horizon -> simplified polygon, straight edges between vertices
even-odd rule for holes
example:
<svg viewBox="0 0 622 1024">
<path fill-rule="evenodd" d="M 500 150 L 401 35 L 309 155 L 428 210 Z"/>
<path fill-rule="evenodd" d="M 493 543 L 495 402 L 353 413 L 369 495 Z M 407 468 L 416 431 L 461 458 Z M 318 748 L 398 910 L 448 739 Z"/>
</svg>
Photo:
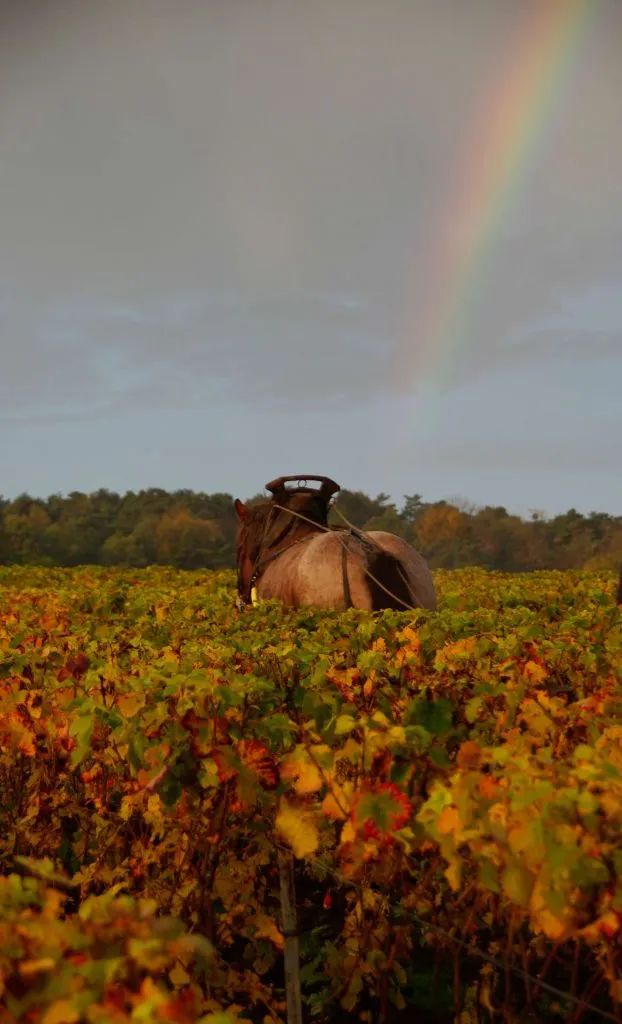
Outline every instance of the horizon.
<svg viewBox="0 0 622 1024">
<path fill-rule="evenodd" d="M 349 493 L 362 493 L 373 501 L 383 494 L 388 497 L 388 505 L 394 505 L 399 513 L 403 508 L 406 498 L 415 494 L 420 495 L 423 505 L 449 504 L 468 514 L 476 513 L 487 508 L 502 508 L 511 516 L 516 516 L 527 521 L 537 518 L 548 521 L 573 511 L 585 517 L 604 515 L 616 519 L 621 517 L 607 510 L 592 508 L 582 510 L 574 506 L 552 513 L 536 505 L 528 506 L 526 513 L 510 508 L 502 503 L 493 501 L 476 503 L 461 495 L 441 497 L 429 497 L 416 491 L 406 492 L 398 499 L 384 491 L 374 489 L 367 491 L 361 488 L 353 488 L 341 486 L 339 490 Z M 152 490 L 159 490 L 168 494 L 183 493 L 228 496 L 234 501 L 238 497 L 246 503 L 264 492 L 264 488 L 245 494 L 229 490 L 196 488 L 192 487 L 164 488 L 158 485 L 150 485 L 119 490 L 112 487 L 99 487 L 86 491 L 74 487 L 66 491 L 57 490 L 44 495 L 39 495 L 24 491 L 10 496 L 0 492 L 0 501 L 12 502 L 26 497 L 34 501 L 46 502 L 52 498 L 68 499 L 72 493 L 83 494 L 89 497 L 103 491 L 117 496 L 122 499 L 131 494 L 135 495 Z"/>
<path fill-rule="evenodd" d="M 0 195 L 5 213 L 0 241 L 0 428 L 0 491 L 14 495 L 97 490 L 183 489 L 212 478 L 221 494 L 257 494 L 277 470 L 320 468 L 350 490 L 387 492 L 399 506 L 403 492 L 503 507 L 525 518 L 534 507 L 550 518 L 571 509 L 622 515 L 616 438 L 622 436 L 622 134 L 617 130 L 622 82 L 622 5 L 615 0 L 525 0 L 523 4 L 416 0 L 318 0 L 312 5 L 269 0 L 260 6 L 172 0 L 84 4 L 82 0 L 6 0 L 0 11 Z"/>
</svg>

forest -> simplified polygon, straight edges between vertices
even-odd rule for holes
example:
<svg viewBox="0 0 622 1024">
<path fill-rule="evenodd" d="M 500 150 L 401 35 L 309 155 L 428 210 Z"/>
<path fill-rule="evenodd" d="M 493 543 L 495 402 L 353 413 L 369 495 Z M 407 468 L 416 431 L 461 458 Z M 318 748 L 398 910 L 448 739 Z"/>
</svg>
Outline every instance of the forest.
<svg viewBox="0 0 622 1024">
<path fill-rule="evenodd" d="M 55 566 L 98 565 L 140 567 L 154 564 L 186 569 L 231 567 L 234 563 L 236 521 L 231 494 L 150 488 L 121 495 L 104 489 L 88 494 L 75 491 L 42 499 L 24 494 L 10 500 L 0 498 L 0 564 Z M 433 569 L 472 566 L 514 572 L 544 569 L 617 569 L 622 561 L 622 518 L 594 511 L 585 516 L 573 509 L 549 519 L 534 511 L 528 520 L 507 511 L 504 507 L 474 507 L 462 502 L 426 502 L 419 494 L 405 495 L 400 508 L 383 492 L 373 498 L 360 491 L 341 490 L 330 514 L 334 525 L 343 525 L 339 513 L 358 528 L 384 529 L 404 537 L 424 555 Z"/>
</svg>

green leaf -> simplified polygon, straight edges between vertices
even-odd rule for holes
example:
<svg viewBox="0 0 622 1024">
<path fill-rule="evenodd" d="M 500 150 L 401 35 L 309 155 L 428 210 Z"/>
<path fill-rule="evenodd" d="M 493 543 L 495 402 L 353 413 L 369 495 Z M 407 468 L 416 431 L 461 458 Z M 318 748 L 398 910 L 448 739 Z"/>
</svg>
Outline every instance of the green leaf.
<svg viewBox="0 0 622 1024">
<path fill-rule="evenodd" d="M 429 701 L 423 698 L 418 698 L 409 705 L 405 715 L 405 724 L 410 725 L 420 725 L 429 733 L 435 736 L 439 736 L 449 731 L 452 726 L 453 704 L 445 699 L 441 699 Z"/>
<path fill-rule="evenodd" d="M 504 891 L 510 900 L 522 907 L 528 907 L 529 901 L 534 883 L 534 878 L 531 873 L 516 863 L 507 865 L 501 874 L 501 884 Z"/>
<path fill-rule="evenodd" d="M 484 702 L 482 697 L 473 697 L 466 703 L 465 710 L 465 716 L 467 721 L 472 725 L 477 719 Z"/>
<path fill-rule="evenodd" d="M 478 878 L 481 885 L 492 892 L 496 893 L 500 893 L 499 876 L 498 869 L 489 861 L 481 861 L 478 867 Z"/>
<path fill-rule="evenodd" d="M 607 885 L 610 880 L 610 874 L 608 868 L 601 860 L 588 856 L 582 856 L 571 868 L 569 874 L 572 881 L 577 885 L 583 887 L 590 887 L 598 885 Z"/>
<path fill-rule="evenodd" d="M 91 742 L 95 720 L 95 715 L 90 713 L 79 717 L 72 722 L 69 730 L 70 734 L 76 741 L 76 746 L 72 752 L 71 757 L 71 762 L 74 767 L 78 766 L 90 752 Z"/>
<path fill-rule="evenodd" d="M 340 736 L 348 734 L 356 727 L 356 720 L 348 714 L 342 714 L 337 719 L 335 726 L 335 735 Z"/>
</svg>

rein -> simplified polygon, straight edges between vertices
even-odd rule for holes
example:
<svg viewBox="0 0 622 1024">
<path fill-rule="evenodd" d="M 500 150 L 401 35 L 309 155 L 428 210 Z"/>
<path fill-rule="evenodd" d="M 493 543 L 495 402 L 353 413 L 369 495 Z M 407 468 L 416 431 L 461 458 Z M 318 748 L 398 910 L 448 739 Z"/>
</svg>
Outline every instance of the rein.
<svg viewBox="0 0 622 1024">
<path fill-rule="evenodd" d="M 319 531 L 336 534 L 342 547 L 342 567 L 344 583 L 344 596 L 347 607 L 351 607 L 352 603 L 347 571 L 347 563 L 348 545 L 339 534 L 347 531 L 332 528 L 319 523 L 290 508 L 274 503 L 272 508 L 282 511 L 309 524 Z M 250 600 L 245 600 L 240 594 L 240 599 L 243 604 L 257 604 L 255 585 L 263 569 L 262 562 L 266 564 L 301 542 L 309 540 L 312 534 L 308 535 L 261 559 L 261 547 L 253 568 L 250 583 Z M 363 532 L 349 522 L 336 507 L 334 510 L 346 525 L 350 534 L 367 546 L 378 551 L 382 551 L 379 545 Z M 364 566 L 364 573 L 392 599 L 408 610 L 414 610 L 415 606 L 406 602 L 392 592 Z M 404 583 L 408 585 L 398 564 L 398 571 Z M 267 529 L 269 519 L 264 534 Z M 283 536 L 284 531 L 279 536 Z"/>
</svg>

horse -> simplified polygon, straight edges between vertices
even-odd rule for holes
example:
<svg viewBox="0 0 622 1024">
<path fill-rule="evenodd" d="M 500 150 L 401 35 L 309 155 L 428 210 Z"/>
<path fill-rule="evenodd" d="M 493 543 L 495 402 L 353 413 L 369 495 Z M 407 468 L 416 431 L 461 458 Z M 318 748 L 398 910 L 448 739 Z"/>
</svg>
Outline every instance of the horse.
<svg viewBox="0 0 622 1024">
<path fill-rule="evenodd" d="M 238 521 L 236 544 L 239 607 L 255 603 L 259 599 L 277 599 L 286 605 L 296 607 L 311 606 L 339 610 L 353 607 L 375 611 L 386 609 L 436 609 L 436 596 L 431 573 L 425 559 L 401 537 L 382 530 L 363 532 L 353 527 L 348 529 L 329 527 L 328 522 L 329 501 L 340 486 L 328 477 L 289 477 L 280 477 L 265 486 L 273 497 L 256 504 L 244 504 L 239 498 L 233 502 Z M 308 480 L 322 482 L 319 489 L 305 486 Z M 284 486 L 293 479 L 302 484 L 295 489 Z"/>
</svg>

